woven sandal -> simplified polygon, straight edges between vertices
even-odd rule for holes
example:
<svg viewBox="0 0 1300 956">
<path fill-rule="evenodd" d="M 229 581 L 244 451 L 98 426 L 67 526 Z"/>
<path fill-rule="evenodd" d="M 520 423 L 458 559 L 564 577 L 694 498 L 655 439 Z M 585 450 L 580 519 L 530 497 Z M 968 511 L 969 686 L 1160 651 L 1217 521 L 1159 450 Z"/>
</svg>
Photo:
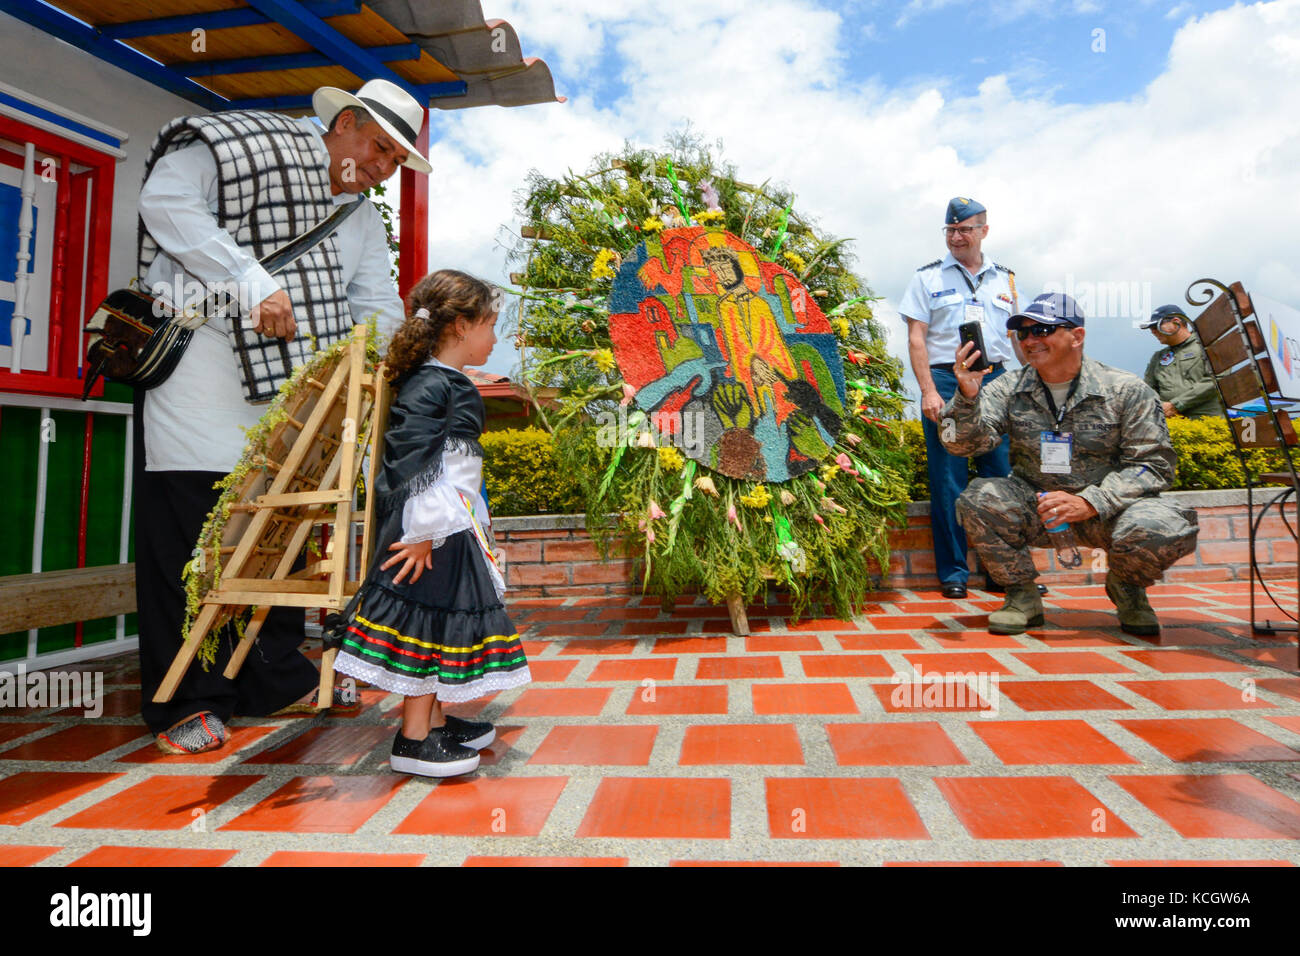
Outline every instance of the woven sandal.
<svg viewBox="0 0 1300 956">
<path fill-rule="evenodd" d="M 194 755 L 218 749 L 224 744 L 227 734 L 225 726 L 217 716 L 210 712 L 203 712 L 176 726 L 160 734 L 155 739 L 156 747 L 165 753 L 183 755 Z"/>
</svg>

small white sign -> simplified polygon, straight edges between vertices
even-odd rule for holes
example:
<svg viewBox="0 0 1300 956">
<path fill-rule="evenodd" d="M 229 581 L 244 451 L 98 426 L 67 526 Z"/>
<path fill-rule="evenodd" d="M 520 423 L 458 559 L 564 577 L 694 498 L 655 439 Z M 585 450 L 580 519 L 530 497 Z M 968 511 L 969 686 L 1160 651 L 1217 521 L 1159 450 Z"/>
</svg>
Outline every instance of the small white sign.
<svg viewBox="0 0 1300 956">
<path fill-rule="evenodd" d="M 1267 350 L 1277 377 L 1282 397 L 1289 400 L 1300 400 L 1300 311 L 1269 298 L 1251 293 L 1250 297 L 1262 332 L 1266 340 Z"/>
</svg>

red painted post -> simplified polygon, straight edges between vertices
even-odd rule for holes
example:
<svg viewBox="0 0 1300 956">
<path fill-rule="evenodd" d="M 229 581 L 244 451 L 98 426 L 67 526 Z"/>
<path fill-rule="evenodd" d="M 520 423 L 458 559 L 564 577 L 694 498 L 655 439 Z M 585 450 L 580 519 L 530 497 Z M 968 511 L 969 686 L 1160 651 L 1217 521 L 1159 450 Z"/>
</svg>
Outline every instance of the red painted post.
<svg viewBox="0 0 1300 956">
<path fill-rule="evenodd" d="M 400 174 L 399 239 L 399 293 L 404 300 L 409 289 L 428 272 L 429 200 L 428 176 L 403 167 Z M 424 124 L 415 144 L 421 154 L 427 155 L 428 151 L 431 119 L 426 107 Z"/>
<path fill-rule="evenodd" d="M 61 378 L 81 378 L 84 358 L 83 338 L 82 334 L 85 290 L 87 225 L 90 218 L 88 204 L 93 170 L 85 170 L 70 177 L 71 205 L 69 215 L 68 247 L 64 289 L 64 306 L 59 321 L 65 331 L 59 369 Z"/>
<path fill-rule="evenodd" d="M 69 156 L 63 154 L 58 157 L 58 166 L 56 184 L 56 209 L 53 240 L 53 249 L 48 318 L 49 329 L 47 375 L 56 379 L 62 372 L 62 349 L 64 334 L 62 321 L 65 293 L 64 283 L 66 270 L 69 226 L 69 208 L 71 204 L 72 181 Z"/>
</svg>

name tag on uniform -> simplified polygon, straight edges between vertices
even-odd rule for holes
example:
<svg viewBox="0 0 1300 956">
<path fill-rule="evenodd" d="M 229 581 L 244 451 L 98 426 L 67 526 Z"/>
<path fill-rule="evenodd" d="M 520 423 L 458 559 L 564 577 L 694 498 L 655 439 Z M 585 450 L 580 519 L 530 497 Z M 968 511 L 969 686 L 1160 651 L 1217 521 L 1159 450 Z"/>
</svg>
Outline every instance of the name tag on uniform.
<svg viewBox="0 0 1300 956">
<path fill-rule="evenodd" d="M 950 295 L 956 293 L 956 288 L 952 288 L 930 293 L 932 298 L 938 298 Z"/>
<path fill-rule="evenodd" d="M 1040 471 L 1045 474 L 1069 474 L 1071 470 L 1072 442 L 1072 434 L 1042 431 L 1040 443 Z"/>
<path fill-rule="evenodd" d="M 984 306 L 979 303 L 967 303 L 965 306 L 965 322 L 976 322 L 982 325 L 985 313 Z"/>
</svg>

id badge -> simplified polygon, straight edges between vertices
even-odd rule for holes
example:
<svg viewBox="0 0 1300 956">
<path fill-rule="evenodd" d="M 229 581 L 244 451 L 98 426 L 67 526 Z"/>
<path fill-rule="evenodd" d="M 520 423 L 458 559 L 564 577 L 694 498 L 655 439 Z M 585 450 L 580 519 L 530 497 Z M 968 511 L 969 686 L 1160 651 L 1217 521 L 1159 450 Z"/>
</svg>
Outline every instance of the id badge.
<svg viewBox="0 0 1300 956">
<path fill-rule="evenodd" d="M 983 323 L 985 313 L 984 306 L 980 303 L 965 303 L 964 322 L 974 322 Z"/>
<path fill-rule="evenodd" d="M 1040 453 L 1041 472 L 1045 474 L 1069 474 L 1071 470 L 1072 442 L 1072 433 L 1066 433 L 1058 434 L 1050 431 L 1041 432 Z"/>
</svg>

